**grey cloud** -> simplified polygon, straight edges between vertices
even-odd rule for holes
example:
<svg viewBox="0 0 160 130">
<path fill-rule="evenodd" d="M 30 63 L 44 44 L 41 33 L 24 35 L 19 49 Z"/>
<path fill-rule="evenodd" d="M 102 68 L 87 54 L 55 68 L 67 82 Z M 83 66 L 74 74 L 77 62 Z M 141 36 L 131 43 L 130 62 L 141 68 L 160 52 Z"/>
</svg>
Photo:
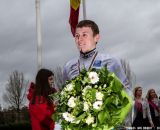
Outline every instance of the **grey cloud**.
<svg viewBox="0 0 160 130">
<path fill-rule="evenodd" d="M 160 19 L 159 15 L 160 9 L 160 1 L 158 0 L 151 1 L 151 0 L 120 0 L 86 0 L 87 14 L 87 18 L 97 21 L 95 22 L 100 26 L 101 39 L 98 45 L 98 49 L 105 53 L 110 53 L 118 57 L 123 58 L 129 61 L 131 68 L 135 74 L 137 79 L 137 83 L 148 89 L 151 86 L 158 90 L 160 84 L 159 79 L 160 71 L 159 67 L 160 63 L 159 57 L 160 53 Z M 1 0 L 0 3 L 0 69 L 0 87 L 4 89 L 4 85 L 7 80 L 10 73 L 16 69 L 24 73 L 28 80 L 34 80 L 34 76 L 36 75 L 37 68 L 36 27 L 35 0 Z M 69 9 L 70 11 L 69 1 L 63 0 L 56 1 L 50 0 L 42 1 L 41 2 L 42 33 L 43 47 L 43 66 L 52 69 L 58 66 L 62 66 L 70 59 L 78 55 L 77 49 L 70 31 L 70 27 L 68 22 L 69 18 Z M 82 8 L 81 6 L 80 15 L 80 20 L 83 19 L 82 12 Z M 3 95 L 1 91 L 0 96 Z"/>
</svg>

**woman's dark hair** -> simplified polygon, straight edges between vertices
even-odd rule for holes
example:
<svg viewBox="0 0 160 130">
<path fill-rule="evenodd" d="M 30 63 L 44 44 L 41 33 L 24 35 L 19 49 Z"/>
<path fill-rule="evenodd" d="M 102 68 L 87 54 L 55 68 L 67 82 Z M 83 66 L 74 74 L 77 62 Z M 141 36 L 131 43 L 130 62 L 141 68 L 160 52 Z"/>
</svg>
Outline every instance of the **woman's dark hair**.
<svg viewBox="0 0 160 130">
<path fill-rule="evenodd" d="M 36 96 L 39 96 L 39 102 L 40 100 L 40 96 L 41 96 L 46 99 L 47 99 L 48 103 L 49 103 L 51 102 L 49 97 L 47 96 L 50 95 L 52 92 L 53 94 L 53 88 L 49 85 L 48 78 L 48 77 L 53 76 L 54 76 L 53 72 L 47 69 L 43 69 L 45 68 L 41 69 L 40 69 L 37 74 L 36 76 L 35 83 L 35 89 L 33 95 L 32 103 L 34 104 L 36 99 L 35 100 Z"/>
</svg>

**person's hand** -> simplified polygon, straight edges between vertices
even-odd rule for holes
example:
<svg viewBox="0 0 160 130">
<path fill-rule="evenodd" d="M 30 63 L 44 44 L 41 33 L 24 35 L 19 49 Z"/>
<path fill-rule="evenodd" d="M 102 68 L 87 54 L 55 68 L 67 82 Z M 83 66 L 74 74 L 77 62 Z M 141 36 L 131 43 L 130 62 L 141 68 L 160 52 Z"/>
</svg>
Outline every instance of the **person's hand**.
<svg viewBox="0 0 160 130">
<path fill-rule="evenodd" d="M 53 104 L 54 110 L 57 110 L 58 102 L 59 101 L 54 101 Z"/>
<path fill-rule="evenodd" d="M 151 127 L 154 128 L 155 127 L 153 123 L 154 122 L 150 122 Z"/>
</svg>

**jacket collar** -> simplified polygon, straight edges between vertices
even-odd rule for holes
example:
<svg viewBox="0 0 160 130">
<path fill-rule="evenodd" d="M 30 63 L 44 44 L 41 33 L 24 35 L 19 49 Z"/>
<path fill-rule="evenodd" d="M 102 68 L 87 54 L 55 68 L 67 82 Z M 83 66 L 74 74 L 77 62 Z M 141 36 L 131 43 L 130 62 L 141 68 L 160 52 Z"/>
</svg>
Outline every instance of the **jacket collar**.
<svg viewBox="0 0 160 130">
<path fill-rule="evenodd" d="M 85 53 L 81 52 L 80 53 L 80 57 L 84 59 L 86 59 L 92 57 L 96 52 L 96 48 L 94 48 L 94 49 L 90 51 Z"/>
</svg>

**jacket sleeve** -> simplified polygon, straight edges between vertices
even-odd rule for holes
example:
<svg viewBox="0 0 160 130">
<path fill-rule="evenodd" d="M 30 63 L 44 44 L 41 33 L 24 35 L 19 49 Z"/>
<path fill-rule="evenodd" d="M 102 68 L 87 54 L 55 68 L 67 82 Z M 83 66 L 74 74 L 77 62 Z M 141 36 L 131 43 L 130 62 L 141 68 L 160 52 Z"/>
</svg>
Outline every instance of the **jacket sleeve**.
<svg viewBox="0 0 160 130">
<path fill-rule="evenodd" d="M 64 66 L 63 71 L 63 81 L 66 82 L 64 81 L 69 80 L 67 72 L 67 68 L 68 67 Z"/>
</svg>

